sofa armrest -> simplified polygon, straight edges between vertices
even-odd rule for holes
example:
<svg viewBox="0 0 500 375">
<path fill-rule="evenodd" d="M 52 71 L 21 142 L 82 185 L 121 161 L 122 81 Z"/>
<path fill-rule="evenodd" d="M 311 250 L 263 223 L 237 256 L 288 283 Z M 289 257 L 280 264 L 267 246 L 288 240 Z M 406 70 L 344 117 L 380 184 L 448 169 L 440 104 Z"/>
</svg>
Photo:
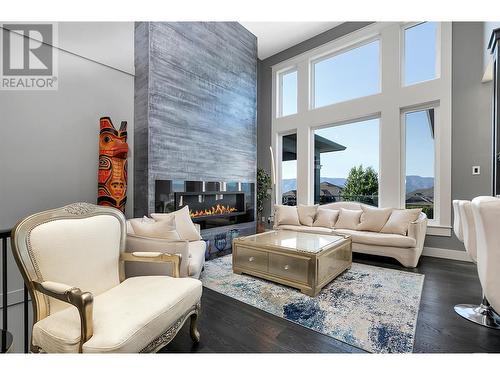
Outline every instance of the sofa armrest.
<svg viewBox="0 0 500 375">
<path fill-rule="evenodd" d="M 157 238 L 145 237 L 129 234 L 127 234 L 126 241 L 126 251 L 131 253 L 136 252 L 148 252 L 152 253 L 159 252 L 167 254 L 176 254 L 180 256 L 180 277 L 186 277 L 188 273 L 188 264 L 190 255 L 189 252 L 189 242 L 182 240 L 170 240 Z"/>
<path fill-rule="evenodd" d="M 416 241 L 415 249 L 421 254 L 423 250 L 426 233 L 427 223 L 428 222 L 427 217 L 425 213 L 421 213 L 418 219 L 410 224 L 408 228 L 408 237 L 414 238 Z"/>
<path fill-rule="evenodd" d="M 193 223 L 198 233 L 201 235 L 201 225 L 196 223 Z"/>
</svg>

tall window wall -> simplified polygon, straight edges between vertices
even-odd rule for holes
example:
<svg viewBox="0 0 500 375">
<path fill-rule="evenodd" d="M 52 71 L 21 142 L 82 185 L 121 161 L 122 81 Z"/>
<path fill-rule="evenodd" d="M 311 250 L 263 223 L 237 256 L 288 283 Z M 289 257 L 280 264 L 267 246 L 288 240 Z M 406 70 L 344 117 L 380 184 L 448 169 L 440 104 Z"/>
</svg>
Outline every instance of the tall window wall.
<svg viewBox="0 0 500 375">
<path fill-rule="evenodd" d="M 375 23 L 339 39 L 274 66 L 273 100 L 275 104 L 273 112 L 273 146 L 281 157 L 277 161 L 280 180 L 277 187 L 284 203 L 322 204 L 341 200 L 354 200 L 381 207 L 421 207 L 430 219 L 429 233 L 436 235 L 450 235 L 451 218 L 451 23 L 421 22 L 417 23 Z M 294 138 L 295 155 L 292 161 L 284 148 Z"/>
</svg>

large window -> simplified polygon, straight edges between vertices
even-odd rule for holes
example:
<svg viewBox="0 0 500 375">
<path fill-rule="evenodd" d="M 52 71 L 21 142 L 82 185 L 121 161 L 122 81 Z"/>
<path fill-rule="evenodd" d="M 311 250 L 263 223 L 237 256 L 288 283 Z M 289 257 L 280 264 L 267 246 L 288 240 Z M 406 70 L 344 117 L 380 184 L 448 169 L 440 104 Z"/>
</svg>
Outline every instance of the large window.
<svg viewBox="0 0 500 375">
<path fill-rule="evenodd" d="M 272 144 L 276 145 L 279 164 L 275 165 L 278 175 L 277 185 L 282 195 L 277 200 L 287 204 L 323 204 L 336 201 L 360 201 L 374 206 L 401 208 L 420 207 L 430 220 L 426 232 L 432 235 L 451 236 L 451 162 L 452 24 L 448 22 L 376 22 L 333 41 L 279 63 L 273 66 L 273 93 Z"/>
<path fill-rule="evenodd" d="M 380 92 L 380 77 L 379 54 L 380 44 L 378 39 L 369 43 L 336 55 L 318 60 L 313 64 L 314 78 L 314 108 L 320 107 L 332 104 L 378 93 Z"/>
<path fill-rule="evenodd" d="M 280 88 L 281 86 L 280 95 L 281 101 L 279 110 L 281 116 L 286 116 L 298 113 L 297 112 L 297 70 L 285 72 L 280 75 Z"/>
<path fill-rule="evenodd" d="M 435 160 L 435 110 L 432 108 L 404 113 L 404 123 L 406 164 L 405 183 L 405 202 L 406 208 L 421 208 L 427 215 L 430 220 L 434 219 L 434 186 L 435 174 L 434 170 Z"/>
<path fill-rule="evenodd" d="M 404 34 L 404 82 L 406 86 L 430 80 L 437 78 L 438 67 L 437 48 L 437 35 L 439 24 L 435 22 L 425 22 L 405 29 Z"/>
<path fill-rule="evenodd" d="M 282 204 L 294 206 L 297 204 L 297 134 L 290 134 L 282 137 L 282 153 L 281 158 L 282 162 L 281 169 L 281 182 Z"/>
<path fill-rule="evenodd" d="M 379 119 L 370 120 L 362 121 L 320 129 L 314 131 L 314 191 L 315 203 L 324 204 L 339 201 L 356 201 L 378 206 L 379 139 Z"/>
</svg>

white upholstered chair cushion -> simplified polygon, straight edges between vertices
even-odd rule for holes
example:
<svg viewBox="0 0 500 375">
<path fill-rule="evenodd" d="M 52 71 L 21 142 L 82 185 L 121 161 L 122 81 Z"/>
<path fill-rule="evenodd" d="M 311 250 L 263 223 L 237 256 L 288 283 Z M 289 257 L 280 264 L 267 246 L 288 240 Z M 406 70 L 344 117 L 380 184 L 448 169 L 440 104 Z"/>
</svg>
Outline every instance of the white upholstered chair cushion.
<svg viewBox="0 0 500 375">
<path fill-rule="evenodd" d="M 382 233 L 395 234 L 406 235 L 410 224 L 418 219 L 420 214 L 422 210 L 420 208 L 416 209 L 394 209 L 391 214 L 387 222 L 380 231 Z"/>
<path fill-rule="evenodd" d="M 97 295 L 119 284 L 119 261 L 121 233 L 120 223 L 118 219 L 110 215 L 98 215 L 77 220 L 71 219 L 63 219 L 46 222 L 35 227 L 30 233 L 30 246 L 42 280 L 47 280 L 77 286 L 83 291 L 87 291 Z M 66 303 L 49 297 L 50 314 L 68 307 Z"/>
<path fill-rule="evenodd" d="M 295 206 L 279 205 L 275 205 L 275 225 L 301 225 L 298 214 L 297 207 Z"/>
<path fill-rule="evenodd" d="M 191 219 L 188 206 L 184 206 L 183 208 L 174 212 L 170 213 L 163 214 L 159 213 L 152 213 L 151 216 L 154 219 L 159 221 L 164 220 L 170 220 L 174 215 L 175 219 L 175 226 L 178 233 L 180 237 L 180 239 L 190 241 L 197 241 L 202 239 L 199 232 Z"/>
<path fill-rule="evenodd" d="M 285 230 L 289 230 L 301 232 L 320 233 L 332 233 L 333 231 L 332 229 L 323 227 L 313 227 L 298 225 L 300 226 L 294 225 L 281 225 L 276 228 L 278 229 Z"/>
<path fill-rule="evenodd" d="M 334 228 L 334 227 L 339 215 L 339 210 L 329 209 L 325 209 L 320 207 L 317 212 L 316 217 L 313 223 L 313 227 L 317 227 Z"/>
<path fill-rule="evenodd" d="M 453 230 L 456 236 L 459 241 L 463 242 L 463 230 L 462 225 L 463 225 L 460 213 L 460 208 L 459 208 L 461 200 L 454 200 L 452 201 L 453 209 Z"/>
<path fill-rule="evenodd" d="M 362 205 L 361 208 L 363 212 L 360 218 L 360 223 L 357 228 L 357 230 L 364 231 L 379 232 L 383 228 L 390 216 L 392 212 L 392 208 L 379 208 L 366 206 Z"/>
<path fill-rule="evenodd" d="M 316 214 L 318 210 L 318 205 L 311 205 L 313 206 L 299 204 L 297 208 L 300 224 L 308 226 L 312 226 L 316 216 Z"/>
<path fill-rule="evenodd" d="M 173 278 L 166 276 L 148 276 L 127 279 L 117 286 L 101 294 L 94 297 L 94 308 L 93 312 L 94 334 L 83 346 L 83 353 L 104 352 L 137 353 L 170 327 L 180 317 L 200 300 L 202 292 L 202 285 L 200 281 L 190 278 Z M 73 307 L 69 307 L 47 317 L 36 323 L 33 328 L 33 344 L 43 348 L 48 352 L 58 352 L 77 353 L 80 339 L 80 322 L 77 310 Z M 166 292 L 160 294 L 161 289 Z"/>
<path fill-rule="evenodd" d="M 472 199 L 472 205 L 474 220 L 476 224 L 477 244 L 477 263 L 478 273 L 484 295 L 488 300 L 495 311 L 500 313 L 500 245 L 500 232 L 499 228 L 500 218 L 500 199 L 495 197 L 483 196 Z"/>
<path fill-rule="evenodd" d="M 459 203 L 459 207 L 460 225 L 463 243 L 466 250 L 468 254 L 475 263 L 477 263 L 477 248 L 476 229 L 476 225 L 474 219 L 472 208 L 472 202 L 465 200 L 460 200 Z"/>
<path fill-rule="evenodd" d="M 350 229 L 356 230 L 360 222 L 360 218 L 363 212 L 362 210 L 353 210 L 341 208 L 340 209 L 339 217 L 335 225 L 335 228 Z"/>
<path fill-rule="evenodd" d="M 176 230 L 175 219 L 176 217 L 172 216 L 164 220 L 156 221 L 152 219 L 148 220 L 140 219 L 133 219 L 129 220 L 130 223 L 133 229 L 133 233 L 139 236 L 154 238 L 168 239 L 173 240 L 180 240 L 180 236 Z"/>
<path fill-rule="evenodd" d="M 343 229 L 337 229 L 333 232 L 337 232 L 343 234 L 350 235 L 353 242 L 360 244 L 371 245 L 394 247 L 407 248 L 412 248 L 416 246 L 416 239 L 406 236 L 395 234 L 389 234 L 355 230 Z"/>
</svg>

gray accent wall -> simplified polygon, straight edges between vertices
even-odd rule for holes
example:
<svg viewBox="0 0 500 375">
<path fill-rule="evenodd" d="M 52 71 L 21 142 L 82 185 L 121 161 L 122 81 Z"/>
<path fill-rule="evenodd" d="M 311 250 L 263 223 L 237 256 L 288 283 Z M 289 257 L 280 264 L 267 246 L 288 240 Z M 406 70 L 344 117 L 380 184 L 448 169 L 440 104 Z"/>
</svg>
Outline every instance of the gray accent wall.
<svg viewBox="0 0 500 375">
<path fill-rule="evenodd" d="M 256 177 L 257 150 L 256 118 L 257 74 L 257 50 L 256 37 L 236 22 L 147 22 L 136 24 L 135 45 L 136 80 L 135 113 L 136 131 L 135 154 L 135 217 L 154 212 L 154 180 L 237 181 L 254 182 Z"/>
<path fill-rule="evenodd" d="M 492 131 L 491 109 L 493 82 L 482 83 L 484 69 L 483 58 L 484 54 L 483 47 L 483 22 L 453 22 L 452 39 L 452 65 L 453 69 L 452 84 L 452 199 L 469 199 L 482 195 L 492 195 Z M 451 237 L 427 236 L 425 246 L 439 248 L 458 250 L 465 250 L 462 243 L 453 235 Z M 472 166 L 481 166 L 481 175 L 472 176 Z"/>
<path fill-rule="evenodd" d="M 483 58 L 484 54 L 484 22 L 453 22 L 453 42 L 452 121 L 452 199 L 471 199 L 478 195 L 491 195 L 491 162 L 492 158 L 491 137 L 491 105 L 492 83 L 481 83 L 484 70 Z M 272 92 L 272 66 L 280 62 L 324 44 L 370 24 L 370 22 L 347 22 L 288 49 L 259 62 L 258 93 L 258 166 L 270 171 L 270 161 L 269 148 L 271 140 Z M 453 234 L 451 237 L 427 236 L 425 246 L 430 247 L 465 251 L 463 246 Z M 471 168 L 476 165 L 481 166 L 481 175 L 473 177 Z M 270 202 L 265 209 L 265 216 L 270 214 Z"/>
</svg>

